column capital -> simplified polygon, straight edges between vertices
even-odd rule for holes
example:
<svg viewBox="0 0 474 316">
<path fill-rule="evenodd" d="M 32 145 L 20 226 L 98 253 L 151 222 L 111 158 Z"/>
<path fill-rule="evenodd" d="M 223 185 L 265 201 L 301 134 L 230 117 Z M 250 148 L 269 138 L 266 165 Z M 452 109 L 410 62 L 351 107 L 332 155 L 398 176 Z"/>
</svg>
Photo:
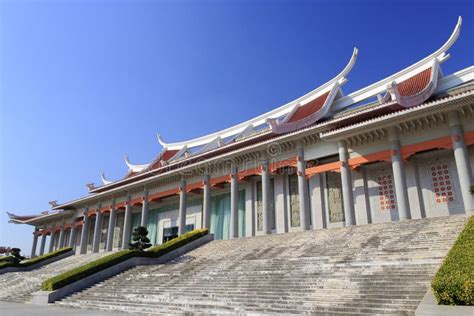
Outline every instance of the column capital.
<svg viewBox="0 0 474 316">
<path fill-rule="evenodd" d="M 347 150 L 347 141 L 343 139 L 344 140 L 338 140 L 338 145 L 339 149 L 343 149 L 342 148 Z"/>
<path fill-rule="evenodd" d="M 231 176 L 235 176 L 238 172 L 238 168 L 236 164 L 234 163 L 231 164 L 231 168 L 230 172 Z"/>
<path fill-rule="evenodd" d="M 258 164 L 259 167 L 262 168 L 263 171 L 263 168 L 267 167 L 267 170 L 269 165 L 269 160 L 265 158 L 264 159 L 260 159 L 257 164 Z"/>
<path fill-rule="evenodd" d="M 299 150 L 304 148 L 304 146 L 303 141 L 299 140 L 301 141 L 296 141 L 296 149 Z"/>
<path fill-rule="evenodd" d="M 458 126 L 462 125 L 460 117 L 458 111 L 450 111 L 452 112 L 448 112 L 447 116 L 448 126 L 451 127 Z"/>
<path fill-rule="evenodd" d="M 400 139 L 398 131 L 396 127 L 394 126 L 392 126 L 387 129 L 388 133 L 388 138 L 389 142 L 399 141 Z"/>
</svg>

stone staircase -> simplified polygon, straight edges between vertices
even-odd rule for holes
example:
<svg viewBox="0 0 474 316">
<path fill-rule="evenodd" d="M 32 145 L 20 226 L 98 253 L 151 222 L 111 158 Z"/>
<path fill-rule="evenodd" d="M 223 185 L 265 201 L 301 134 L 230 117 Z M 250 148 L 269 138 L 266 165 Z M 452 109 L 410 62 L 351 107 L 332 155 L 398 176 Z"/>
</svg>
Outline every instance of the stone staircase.
<svg viewBox="0 0 474 316">
<path fill-rule="evenodd" d="M 46 265 L 40 268 L 29 271 L 21 272 L 11 272 L 0 275 L 0 301 L 16 302 L 21 303 L 30 303 L 32 297 L 32 293 L 40 290 L 41 284 L 43 281 L 59 274 L 67 271 L 95 260 L 110 253 L 90 253 L 92 254 L 78 255 L 73 255 Z"/>
<path fill-rule="evenodd" d="M 94 286 L 57 302 L 57 305 L 80 308 L 117 311 L 138 314 L 249 314 L 348 314 L 353 315 L 372 314 L 413 314 L 428 287 L 433 276 L 467 220 L 467 216 L 455 216 L 311 231 L 211 242 L 166 264 L 133 268 Z"/>
</svg>

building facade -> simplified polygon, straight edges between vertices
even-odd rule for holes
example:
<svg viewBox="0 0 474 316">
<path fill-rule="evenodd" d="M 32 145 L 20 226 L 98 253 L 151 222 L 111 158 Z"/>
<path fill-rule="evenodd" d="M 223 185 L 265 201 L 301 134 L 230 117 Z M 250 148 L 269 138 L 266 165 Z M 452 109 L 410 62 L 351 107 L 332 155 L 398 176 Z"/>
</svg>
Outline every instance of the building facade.
<svg viewBox="0 0 474 316">
<path fill-rule="evenodd" d="M 474 160 L 474 65 L 449 75 L 443 76 L 441 66 L 449 57 L 448 50 L 458 38 L 461 26 L 461 17 L 448 41 L 432 54 L 395 74 L 345 96 L 342 89 L 356 61 L 358 52 L 356 47 L 347 65 L 337 76 L 300 98 L 253 119 L 219 132 L 179 143 L 166 143 L 158 134 L 158 140 L 163 147 L 162 152 L 148 164 L 134 165 L 125 157 L 128 173 L 122 180 L 110 181 L 101 173 L 103 185 L 88 184 L 89 194 L 76 200 L 59 204 L 51 201 L 52 211 L 30 216 L 9 215 L 12 222 L 34 226 L 32 256 L 66 246 L 73 246 L 79 254 L 128 248 L 132 230 L 138 226 L 147 226 L 152 244 L 160 244 L 193 229 L 208 227 L 217 239 L 239 238 L 312 229 L 320 229 L 458 214 L 473 211 L 474 203 L 470 190 Z M 45 249 L 46 239 L 50 238 L 49 249 Z"/>
</svg>

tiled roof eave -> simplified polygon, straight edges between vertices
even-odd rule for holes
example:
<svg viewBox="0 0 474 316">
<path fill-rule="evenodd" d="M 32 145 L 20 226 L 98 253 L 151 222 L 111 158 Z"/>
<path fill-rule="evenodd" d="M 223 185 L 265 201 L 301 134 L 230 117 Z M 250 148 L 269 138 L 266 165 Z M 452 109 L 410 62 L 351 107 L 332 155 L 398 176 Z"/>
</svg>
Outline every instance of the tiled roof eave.
<svg viewBox="0 0 474 316">
<path fill-rule="evenodd" d="M 187 159 L 180 160 L 168 165 L 141 173 L 136 174 L 115 182 L 102 186 L 90 191 L 91 194 L 101 193 L 118 185 L 137 179 L 143 178 L 153 174 L 159 173 L 164 170 L 169 169 L 178 164 L 184 164 L 193 159 L 199 159 L 206 155 L 213 155 L 224 149 L 234 146 L 239 143 L 235 143 L 222 147 L 220 147 L 205 153 L 194 155 Z M 366 113 L 393 105 L 396 102 L 392 102 L 376 106 L 364 107 L 358 110 L 353 110 L 347 114 L 338 116 L 327 120 L 290 133 L 285 133 L 280 136 L 283 138 L 288 135 L 293 135 L 294 133 L 303 132 L 312 129 L 324 128 L 338 123 L 344 120 Z M 249 138 L 244 140 L 250 142 L 271 134 L 271 130 L 266 130 L 265 132 L 256 134 Z M 59 209 L 59 207 L 54 209 Z"/>
<path fill-rule="evenodd" d="M 200 153 L 197 155 L 192 155 L 188 158 L 179 160 L 179 161 L 131 175 L 128 173 L 126 178 L 107 184 L 105 184 L 89 191 L 90 194 L 95 194 L 107 191 L 116 187 L 125 185 L 134 181 L 146 178 L 169 169 L 178 163 L 188 162 L 194 159 L 200 159 L 208 155 L 219 154 L 223 150 L 232 150 L 231 147 L 240 143 L 243 141 L 253 141 L 266 135 L 271 134 L 268 130 L 266 130 L 243 140 L 220 147 L 205 153 Z M 329 128 L 346 120 L 377 110 L 394 105 L 397 102 L 390 102 L 385 104 L 378 104 L 370 103 L 353 108 L 337 113 L 330 119 L 320 122 L 314 124 L 302 129 L 303 131 L 309 128 L 320 128 L 318 127 Z M 474 67 L 470 66 L 440 80 L 437 89 L 433 92 L 436 94 L 447 91 L 450 88 L 456 85 L 464 84 L 473 79 Z"/>
<path fill-rule="evenodd" d="M 154 181 L 162 177 L 170 176 L 176 173 L 186 171 L 191 168 L 195 168 L 204 163 L 208 163 L 216 159 L 223 159 L 241 152 L 254 149 L 264 145 L 268 143 L 285 139 L 289 140 L 293 137 L 308 134 L 312 134 L 327 125 L 324 123 L 314 125 L 289 133 L 275 136 L 229 152 L 203 160 L 198 160 L 196 163 L 186 164 L 187 160 L 178 161 L 178 162 L 186 167 L 175 169 L 161 173 L 157 173 L 162 169 L 166 169 L 168 166 L 155 170 L 149 172 L 150 176 L 142 179 L 139 179 L 135 182 L 129 183 L 125 183 L 119 186 L 110 188 L 109 190 L 96 193 L 56 206 L 53 210 L 63 209 L 67 207 L 70 207 L 75 204 L 84 203 L 90 200 L 94 202 L 98 198 L 108 194 L 111 194 L 115 192 L 128 189 L 129 187 L 141 185 Z M 131 179 L 144 175 L 143 173 L 130 178 Z M 267 135 L 272 134 L 269 132 L 262 135 Z M 117 185 L 117 182 L 113 183 Z"/>
<path fill-rule="evenodd" d="M 26 224 L 35 226 L 36 225 L 44 221 L 45 220 L 49 220 L 58 217 L 63 217 L 63 216 L 72 214 L 72 211 L 67 210 L 48 214 L 23 221 L 17 220 L 11 220 L 11 222 L 18 224 Z"/>
<path fill-rule="evenodd" d="M 106 190 L 85 197 L 62 204 L 54 208 L 55 210 L 64 208 L 76 204 L 85 202 L 89 200 L 94 200 L 101 196 L 126 189 L 133 186 L 145 184 L 156 180 L 162 177 L 169 176 L 175 173 L 194 168 L 203 163 L 208 163 L 216 159 L 222 159 L 229 156 L 237 154 L 243 151 L 251 150 L 270 142 L 278 141 L 286 139 L 290 140 L 293 136 L 300 136 L 305 134 L 320 133 L 320 138 L 329 139 L 338 132 L 344 133 L 346 129 L 352 128 L 356 129 L 362 125 L 367 125 L 381 121 L 385 122 L 390 116 L 396 117 L 416 110 L 423 106 L 433 106 L 443 102 L 447 102 L 461 98 L 474 91 L 470 90 L 467 92 L 446 97 L 404 110 L 397 112 L 381 116 L 377 118 L 368 120 L 345 127 L 326 132 L 320 132 L 322 130 L 339 123 L 350 118 L 396 104 L 395 102 L 388 103 L 363 109 L 344 115 L 292 132 L 269 138 L 225 153 L 221 155 L 216 155 L 204 160 L 199 160 L 195 163 L 186 164 L 187 161 L 200 157 L 200 155 L 190 157 L 189 159 L 185 159 L 175 163 L 184 165 L 187 167 L 165 171 L 170 165 L 154 170 L 142 174 L 138 174 L 126 180 L 130 180 L 137 179 L 137 181 L 120 184 L 120 182 L 114 182 L 115 186 L 110 185 L 101 187 Z M 256 140 L 260 137 L 271 134 L 269 131 L 254 138 L 250 138 L 250 140 Z M 203 155 L 213 154 L 223 148 L 223 146 Z"/>
<path fill-rule="evenodd" d="M 347 126 L 320 133 L 320 138 L 328 140 L 334 139 L 335 140 L 343 138 L 347 136 L 347 134 L 351 134 L 356 130 L 360 131 L 369 128 L 371 129 L 382 126 L 387 125 L 387 123 L 393 124 L 394 121 L 403 120 L 408 116 L 416 115 L 423 116 L 430 114 L 448 111 L 453 109 L 451 107 L 453 103 L 458 102 L 457 106 L 463 106 L 470 102 L 474 101 L 474 89 L 454 95 L 448 96 L 435 100 L 423 103 L 423 104 L 391 113 L 383 115 Z"/>
</svg>

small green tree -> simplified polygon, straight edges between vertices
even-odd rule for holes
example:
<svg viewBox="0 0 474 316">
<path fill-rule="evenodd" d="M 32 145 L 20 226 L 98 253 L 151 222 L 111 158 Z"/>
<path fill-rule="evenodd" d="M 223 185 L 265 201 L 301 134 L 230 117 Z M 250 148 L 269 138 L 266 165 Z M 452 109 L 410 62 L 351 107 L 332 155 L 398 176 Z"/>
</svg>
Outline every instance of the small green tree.
<svg viewBox="0 0 474 316">
<path fill-rule="evenodd" d="M 12 248 L 10 254 L 10 262 L 16 263 L 20 263 L 21 261 L 25 259 L 26 258 L 19 253 L 21 253 L 21 249 L 19 248 Z"/>
<path fill-rule="evenodd" d="M 132 243 L 130 244 L 130 248 L 134 250 L 142 251 L 145 249 L 149 248 L 151 246 L 150 239 L 146 236 L 148 235 L 148 231 L 145 227 L 141 226 L 140 226 L 136 228 L 135 228 L 132 234 Z"/>
</svg>

